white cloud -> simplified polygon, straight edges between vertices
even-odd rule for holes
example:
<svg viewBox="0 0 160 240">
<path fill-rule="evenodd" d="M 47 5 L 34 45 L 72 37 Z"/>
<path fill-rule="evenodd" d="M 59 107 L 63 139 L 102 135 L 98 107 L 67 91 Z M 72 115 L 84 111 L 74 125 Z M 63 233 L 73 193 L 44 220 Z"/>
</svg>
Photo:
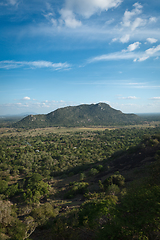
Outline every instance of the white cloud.
<svg viewBox="0 0 160 240">
<path fill-rule="evenodd" d="M 76 13 L 86 18 L 88 18 L 92 16 L 94 14 L 98 12 L 105 11 L 106 11 L 111 8 L 115 8 L 119 6 L 123 0 L 75 0 L 66 0 L 65 3 L 65 9 L 68 9 L 75 13 Z"/>
<path fill-rule="evenodd" d="M 144 26 L 146 24 L 146 20 L 141 18 L 136 18 L 132 24 L 131 29 L 133 31 L 137 28 L 141 26 Z"/>
<path fill-rule="evenodd" d="M 58 24 L 56 19 L 52 18 L 51 21 L 51 23 L 55 26 L 59 25 Z"/>
<path fill-rule="evenodd" d="M 50 12 L 47 14 L 43 14 L 43 16 L 47 19 L 51 19 L 49 18 L 53 17 L 54 14 Z"/>
<path fill-rule="evenodd" d="M 136 56 L 136 54 L 132 52 L 128 52 L 122 51 L 121 52 L 117 52 L 108 54 L 101 55 L 93 58 L 87 61 L 90 63 L 93 62 L 101 61 L 116 60 L 121 60 L 134 59 Z"/>
<path fill-rule="evenodd" d="M 138 61 L 141 62 L 146 60 L 151 57 L 155 57 L 160 56 L 160 45 L 159 45 L 156 47 L 150 48 L 148 49 L 144 52 L 132 52 L 137 48 L 138 48 L 140 44 L 139 42 L 136 42 L 128 46 L 127 50 L 123 50 L 119 52 L 109 53 L 111 54 L 106 54 L 98 56 L 95 57 L 88 60 L 88 63 L 100 61 L 118 60 L 126 60 L 130 59 L 134 61 L 134 62 Z"/>
<path fill-rule="evenodd" d="M 7 69 L 11 69 L 24 67 L 35 68 L 50 68 L 55 70 L 64 69 L 68 69 L 72 66 L 70 64 L 66 63 L 55 63 L 48 61 L 18 61 L 8 60 L 4 60 L 6 61 L 0 61 L 0 68 Z"/>
<path fill-rule="evenodd" d="M 145 26 L 147 22 L 147 20 L 140 17 L 136 17 L 142 13 L 142 8 L 143 8 L 141 4 L 137 3 L 136 2 L 133 6 L 134 8 L 130 11 L 126 10 L 123 17 L 121 24 L 122 28 L 121 30 L 123 34 L 121 38 L 120 37 L 120 42 L 125 43 L 129 41 L 131 36 L 133 36 L 136 29 L 139 27 Z"/>
<path fill-rule="evenodd" d="M 126 27 L 130 27 L 131 25 L 131 21 L 132 17 L 133 17 L 141 13 L 142 12 L 141 8 L 142 10 L 142 5 L 138 4 L 140 3 L 136 3 L 132 6 L 134 6 L 134 9 L 131 11 L 126 10 L 123 17 L 122 26 Z"/>
<path fill-rule="evenodd" d="M 9 4 L 14 5 L 16 5 L 18 1 L 16 0 L 9 0 Z"/>
<path fill-rule="evenodd" d="M 139 57 L 138 61 L 141 62 L 146 60 L 150 57 L 148 56 L 141 56 L 143 57 Z"/>
<path fill-rule="evenodd" d="M 157 42 L 158 40 L 154 38 L 147 38 L 147 41 L 152 44 Z"/>
<path fill-rule="evenodd" d="M 127 49 L 129 51 L 133 51 L 137 49 L 137 47 L 138 49 L 140 44 L 142 44 L 140 42 L 136 42 L 134 43 L 129 45 Z"/>
<path fill-rule="evenodd" d="M 119 38 L 114 38 L 113 37 L 112 42 L 116 42 L 118 39 Z"/>
<path fill-rule="evenodd" d="M 71 10 L 65 9 L 61 9 L 60 12 L 62 20 L 64 21 L 66 26 L 72 28 L 80 27 L 82 25 L 81 21 L 76 20 L 75 17 L 75 16 Z"/>
<path fill-rule="evenodd" d="M 134 100 L 139 99 L 137 97 L 133 96 L 130 96 L 126 97 L 118 97 L 118 99 L 130 100 Z"/>
<path fill-rule="evenodd" d="M 128 42 L 130 38 L 130 34 L 126 34 L 120 38 L 120 41 L 123 43 L 127 43 Z"/>
<path fill-rule="evenodd" d="M 157 22 L 157 18 L 156 17 L 152 17 L 150 18 L 149 19 L 149 23 L 153 23 Z"/>
<path fill-rule="evenodd" d="M 157 57 L 158 54 L 159 57 L 160 53 L 158 53 L 160 50 L 160 45 L 156 46 L 158 47 L 153 47 L 146 50 L 145 53 L 141 54 L 143 55 L 138 57 L 140 58 L 136 59 L 137 60 L 140 62 L 144 61 L 153 56 L 153 57 Z M 159 58 L 155 58 L 157 59 Z"/>
<path fill-rule="evenodd" d="M 160 97 L 151 97 L 153 98 L 149 98 L 152 100 L 160 100 Z"/>
<path fill-rule="evenodd" d="M 159 50 L 160 52 L 160 45 L 159 45 L 156 47 L 150 48 L 145 51 L 147 55 L 151 55 L 156 54 Z"/>
<path fill-rule="evenodd" d="M 22 113 L 26 111 L 27 108 L 27 112 L 35 112 L 38 114 L 44 113 L 48 113 L 62 107 L 69 106 L 73 106 L 78 104 L 74 102 L 66 102 L 62 100 L 59 101 L 53 100 L 47 102 L 45 101 L 37 101 L 39 100 L 33 101 L 32 100 L 25 102 L 25 101 L 14 103 L 0 104 L 0 111 L 1 115 L 4 115 L 9 113 L 12 114 Z M 28 98 L 27 100 L 29 100 Z"/>
<path fill-rule="evenodd" d="M 30 97 L 27 97 L 27 96 L 22 99 L 24 100 L 30 100 Z"/>
</svg>

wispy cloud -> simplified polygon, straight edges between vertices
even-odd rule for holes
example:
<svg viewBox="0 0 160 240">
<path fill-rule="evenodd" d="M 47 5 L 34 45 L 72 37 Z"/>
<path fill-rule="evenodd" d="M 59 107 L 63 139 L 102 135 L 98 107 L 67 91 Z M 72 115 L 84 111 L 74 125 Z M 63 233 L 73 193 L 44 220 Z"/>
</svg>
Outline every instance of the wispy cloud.
<svg viewBox="0 0 160 240">
<path fill-rule="evenodd" d="M 143 19 L 137 16 L 139 15 L 143 12 L 142 11 L 143 6 L 140 4 L 139 3 L 135 3 L 134 5 L 133 3 L 133 9 L 130 11 L 126 10 L 123 17 L 121 24 L 122 28 L 123 31 L 127 31 L 126 32 L 120 39 L 121 42 L 124 43 L 125 43 L 129 41 L 131 36 L 135 30 L 139 27 L 144 26 L 146 23 L 146 19 Z"/>
<path fill-rule="evenodd" d="M 119 30 L 117 27 L 117 34 L 118 32 L 120 36 L 118 37 L 114 37 L 113 39 L 120 42 L 125 43 L 129 42 L 129 40 L 137 38 L 141 39 L 144 37 L 141 37 L 147 35 L 148 41 L 153 41 L 151 40 L 155 38 L 153 37 L 149 37 L 148 35 L 153 36 L 157 34 L 155 33 L 153 33 L 153 23 L 154 25 L 157 21 L 157 18 L 155 17 L 151 17 L 143 14 L 143 7 L 140 3 L 136 2 L 138 3 L 133 4 L 133 8 L 130 12 L 128 9 L 124 12 L 123 18 L 122 16 L 121 26 L 119 26 Z"/>
<path fill-rule="evenodd" d="M 160 52 L 160 45 L 155 46 L 157 47 L 153 47 L 146 50 L 142 55 L 143 56 L 139 56 L 137 60 L 137 58 L 134 59 L 134 61 L 138 60 L 139 62 L 144 61 L 151 57 L 156 57 L 160 55 L 159 50 Z"/>
<path fill-rule="evenodd" d="M 142 13 L 142 8 L 143 8 L 141 4 L 137 3 L 136 3 L 132 6 L 134 7 L 132 11 L 130 11 L 126 10 L 123 17 L 122 26 L 126 27 L 130 27 L 132 24 L 132 18 L 135 16 L 140 15 L 138 14 Z"/>
<path fill-rule="evenodd" d="M 131 52 L 132 51 L 136 50 L 138 47 L 139 49 L 139 47 L 141 43 L 140 42 L 136 42 L 132 44 L 131 44 L 127 47 L 127 51 Z"/>
<path fill-rule="evenodd" d="M 159 89 L 160 87 L 160 85 L 155 85 L 153 82 L 152 84 L 148 82 L 149 83 L 145 82 L 124 82 L 120 83 L 124 86 L 126 86 L 128 88 L 144 89 Z"/>
<path fill-rule="evenodd" d="M 9 2 L 11 5 L 15 5 L 19 2 L 16 0 L 9 0 Z"/>
<path fill-rule="evenodd" d="M 27 96 L 22 99 L 24 100 L 30 100 L 30 97 L 27 97 Z"/>
<path fill-rule="evenodd" d="M 37 68 L 48 68 L 56 70 L 64 69 L 68 69 L 72 66 L 71 65 L 65 62 L 66 63 L 55 63 L 48 61 L 18 61 L 8 60 L 4 60 L 6 61 L 0 61 L 0 68 L 7 69 L 21 68 L 25 67 L 34 68 L 32 69 Z"/>
<path fill-rule="evenodd" d="M 6 2 L 2 2 L 1 1 L 0 6 L 6 6 L 13 5 L 11 6 L 18 5 L 19 1 L 17 0 L 7 0 Z"/>
<path fill-rule="evenodd" d="M 160 97 L 153 97 L 149 99 L 153 100 L 159 100 L 160 102 Z"/>
<path fill-rule="evenodd" d="M 135 50 L 139 47 L 140 43 L 139 42 L 135 42 L 135 43 L 129 45 L 127 49 L 125 51 L 125 49 L 119 52 L 116 52 L 102 55 L 94 57 L 88 60 L 88 63 L 96 62 L 101 61 L 118 60 L 128 60 L 130 59 L 134 61 L 134 62 L 138 61 L 141 62 L 146 60 L 151 57 L 155 57 L 160 56 L 160 45 L 158 45 L 155 47 L 147 49 L 145 52 L 132 52 Z"/>
<path fill-rule="evenodd" d="M 133 96 L 130 96 L 126 97 L 118 97 L 118 99 L 130 100 L 134 100 L 139 99 L 137 97 Z"/>
<path fill-rule="evenodd" d="M 136 55 L 136 54 L 132 52 L 128 52 L 120 51 L 122 52 L 117 52 L 108 54 L 104 54 L 104 55 L 97 56 L 88 60 L 88 64 L 89 63 L 100 61 L 104 61 L 117 60 L 121 60 L 134 59 Z"/>
<path fill-rule="evenodd" d="M 154 38 L 147 38 L 147 41 L 152 44 L 157 42 L 158 40 Z"/>
<path fill-rule="evenodd" d="M 118 79 L 112 80 L 114 79 L 110 80 L 107 79 L 105 82 L 105 80 L 91 81 L 79 82 L 73 83 L 71 84 L 80 85 L 102 85 L 115 86 L 113 87 L 118 86 L 118 88 L 133 89 L 160 89 L 160 85 L 154 83 L 148 82 L 133 82 L 132 78 L 129 82 L 129 80 L 116 80 Z M 130 96 L 131 98 L 135 98 L 134 96 Z M 121 95 L 116 96 L 119 97 L 121 97 Z"/>
<path fill-rule="evenodd" d="M 5 115 L 8 112 L 10 112 L 10 114 L 20 113 L 25 112 L 36 112 L 40 114 L 41 113 L 48 113 L 62 107 L 71 106 L 77 105 L 77 103 L 69 101 L 67 102 L 68 101 L 59 100 L 61 101 L 51 100 L 52 101 L 47 100 L 41 101 L 30 99 L 30 101 L 24 102 L 23 99 L 22 99 L 14 103 L 0 104 L 0 111 L 1 115 Z"/>
</svg>

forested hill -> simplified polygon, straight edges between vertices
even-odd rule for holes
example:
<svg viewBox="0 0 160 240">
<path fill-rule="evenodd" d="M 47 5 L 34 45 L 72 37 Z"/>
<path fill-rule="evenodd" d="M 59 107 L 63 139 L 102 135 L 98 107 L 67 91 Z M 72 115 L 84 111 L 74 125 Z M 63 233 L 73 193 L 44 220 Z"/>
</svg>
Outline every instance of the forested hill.
<svg viewBox="0 0 160 240">
<path fill-rule="evenodd" d="M 125 114 L 118 110 L 112 108 L 107 104 L 103 103 L 99 103 L 97 104 L 93 104 L 89 105 L 85 104 L 77 106 L 72 106 L 61 108 L 58 109 L 48 114 L 44 115 L 45 114 L 37 115 L 30 115 L 24 118 L 20 121 L 14 124 L 14 127 L 29 127 L 33 128 L 40 127 L 59 127 L 57 126 L 64 127 L 74 127 L 101 126 L 107 126 L 135 124 L 142 122 L 141 118 L 134 114 Z"/>
</svg>

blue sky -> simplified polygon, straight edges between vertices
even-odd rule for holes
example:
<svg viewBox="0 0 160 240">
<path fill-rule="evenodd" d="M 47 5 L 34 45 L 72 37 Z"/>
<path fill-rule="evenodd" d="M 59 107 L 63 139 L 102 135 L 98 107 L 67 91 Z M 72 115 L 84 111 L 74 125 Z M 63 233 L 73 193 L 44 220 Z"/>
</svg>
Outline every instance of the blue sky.
<svg viewBox="0 0 160 240">
<path fill-rule="evenodd" d="M 126 113 L 141 113 L 160 112 L 160 0 L 143 0 L 139 1 L 127 0 L 36 0 L 29 1 L 25 0 L 1 0 L 0 5 L 0 115 L 11 114 L 19 114 L 24 112 L 47 113 L 61 107 L 72 105 L 86 104 L 102 102 L 106 102 L 112 107 L 120 110 Z"/>
</svg>

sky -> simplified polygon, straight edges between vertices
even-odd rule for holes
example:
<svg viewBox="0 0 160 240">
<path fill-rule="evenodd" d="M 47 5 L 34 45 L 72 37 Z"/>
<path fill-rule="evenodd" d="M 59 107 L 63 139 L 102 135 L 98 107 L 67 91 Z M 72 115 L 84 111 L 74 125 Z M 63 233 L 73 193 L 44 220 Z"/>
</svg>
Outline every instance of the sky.
<svg viewBox="0 0 160 240">
<path fill-rule="evenodd" d="M 139 1 L 127 0 L 9 0 L 0 0 L 0 115 L 28 113 L 45 114 L 55 110 L 61 107 L 104 102 L 108 104 L 113 108 L 120 110 L 125 113 L 160 113 L 160 0 L 143 0 Z"/>
</svg>

